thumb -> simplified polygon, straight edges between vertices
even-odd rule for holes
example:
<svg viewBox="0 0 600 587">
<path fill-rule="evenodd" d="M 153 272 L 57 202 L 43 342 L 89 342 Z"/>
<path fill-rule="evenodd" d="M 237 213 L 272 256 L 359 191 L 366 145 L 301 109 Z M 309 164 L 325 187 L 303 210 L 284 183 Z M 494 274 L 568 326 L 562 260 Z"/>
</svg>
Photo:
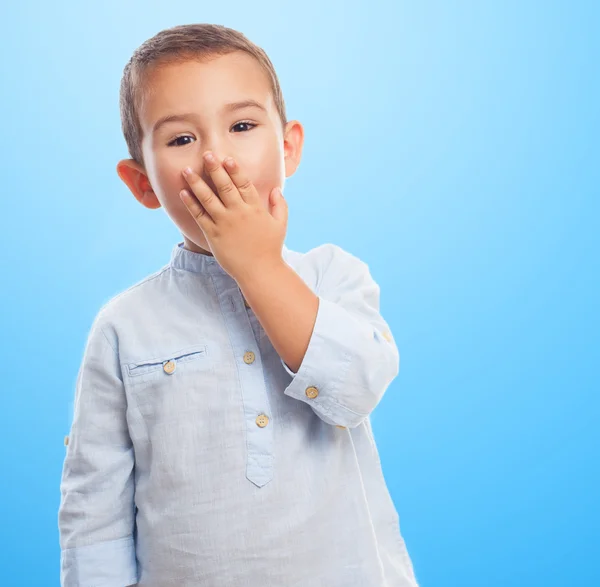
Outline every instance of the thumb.
<svg viewBox="0 0 600 587">
<path fill-rule="evenodd" d="M 274 218 L 281 221 L 287 220 L 287 216 L 288 212 L 287 203 L 282 193 L 281 188 L 277 187 L 272 190 L 270 197 L 271 203 L 271 213 Z"/>
</svg>

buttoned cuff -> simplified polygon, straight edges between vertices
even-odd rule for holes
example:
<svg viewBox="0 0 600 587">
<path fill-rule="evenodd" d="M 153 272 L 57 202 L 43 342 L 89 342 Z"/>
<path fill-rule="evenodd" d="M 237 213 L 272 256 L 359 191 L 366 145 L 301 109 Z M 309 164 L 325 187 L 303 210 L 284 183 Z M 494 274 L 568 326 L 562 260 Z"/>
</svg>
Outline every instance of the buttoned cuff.
<svg viewBox="0 0 600 587">
<path fill-rule="evenodd" d="M 373 329 L 364 321 L 359 321 L 346 310 L 337 304 L 319 296 L 319 304 L 315 323 L 306 353 L 296 374 L 281 360 L 283 367 L 293 379 L 283 392 L 287 395 L 309 404 L 317 415 L 328 424 L 354 428 L 368 416 L 369 410 L 361 411 L 348 407 L 348 397 L 354 393 L 347 385 L 346 376 L 355 357 L 363 353 L 369 337 L 373 340 Z"/>
</svg>

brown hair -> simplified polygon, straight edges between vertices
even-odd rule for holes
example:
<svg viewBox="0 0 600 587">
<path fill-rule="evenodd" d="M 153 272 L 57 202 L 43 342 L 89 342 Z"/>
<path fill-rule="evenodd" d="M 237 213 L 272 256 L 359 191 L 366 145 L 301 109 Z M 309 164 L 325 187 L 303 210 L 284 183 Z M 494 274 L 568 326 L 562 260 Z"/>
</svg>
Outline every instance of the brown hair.
<svg viewBox="0 0 600 587">
<path fill-rule="evenodd" d="M 242 51 L 254 57 L 266 72 L 270 80 L 274 101 L 284 129 L 287 122 L 286 118 L 285 105 L 277 75 L 269 58 L 264 51 L 239 32 L 221 25 L 203 23 L 177 26 L 161 31 L 137 48 L 124 69 L 120 87 L 120 109 L 122 129 L 130 156 L 138 163 L 143 164 L 143 158 L 141 149 L 142 131 L 138 116 L 140 104 L 143 99 L 143 76 L 149 69 L 160 64 L 183 62 L 190 59 L 200 59 L 225 55 L 235 51 Z"/>
</svg>

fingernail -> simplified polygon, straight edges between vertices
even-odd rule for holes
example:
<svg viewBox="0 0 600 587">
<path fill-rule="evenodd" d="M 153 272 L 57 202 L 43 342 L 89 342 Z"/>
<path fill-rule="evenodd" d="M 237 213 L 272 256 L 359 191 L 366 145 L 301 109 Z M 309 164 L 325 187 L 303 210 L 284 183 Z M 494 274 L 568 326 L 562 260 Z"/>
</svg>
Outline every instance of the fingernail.
<svg viewBox="0 0 600 587">
<path fill-rule="evenodd" d="M 183 171 L 184 174 L 187 175 L 191 174 L 192 172 L 192 171 L 191 167 L 186 167 Z"/>
</svg>

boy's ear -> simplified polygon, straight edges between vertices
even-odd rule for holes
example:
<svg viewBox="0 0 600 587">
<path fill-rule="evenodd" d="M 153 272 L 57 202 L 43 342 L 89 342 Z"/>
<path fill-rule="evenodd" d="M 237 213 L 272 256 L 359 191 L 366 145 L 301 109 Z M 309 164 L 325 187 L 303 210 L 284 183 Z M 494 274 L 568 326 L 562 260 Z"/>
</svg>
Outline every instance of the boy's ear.
<svg viewBox="0 0 600 587">
<path fill-rule="evenodd" d="M 138 201 L 147 208 L 154 210 L 162 206 L 154 192 L 147 176 L 144 168 L 133 159 L 124 159 L 118 162 L 116 169 L 118 174 L 121 179 L 127 186 Z"/>
<path fill-rule="evenodd" d="M 293 175 L 299 166 L 301 158 L 304 139 L 304 130 L 302 124 L 296 120 L 292 120 L 287 123 L 284 135 L 284 148 L 285 170 L 285 176 L 289 177 Z"/>
</svg>

